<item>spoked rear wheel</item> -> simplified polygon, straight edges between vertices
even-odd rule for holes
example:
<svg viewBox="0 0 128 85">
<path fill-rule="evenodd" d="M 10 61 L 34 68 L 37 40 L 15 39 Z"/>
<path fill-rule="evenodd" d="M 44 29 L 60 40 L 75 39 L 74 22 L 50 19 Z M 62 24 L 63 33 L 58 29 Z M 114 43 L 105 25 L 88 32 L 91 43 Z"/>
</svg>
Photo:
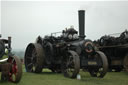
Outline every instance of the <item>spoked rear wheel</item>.
<svg viewBox="0 0 128 85">
<path fill-rule="evenodd" d="M 42 72 L 42 67 L 44 59 L 44 53 L 43 49 L 41 45 L 37 43 L 30 43 L 27 48 L 25 54 L 25 65 L 27 72 L 33 72 L 38 73 Z"/>
<path fill-rule="evenodd" d="M 17 56 L 12 56 L 14 57 L 9 57 L 8 61 L 11 65 L 11 69 L 9 73 L 9 81 L 14 82 L 12 83 L 17 83 L 21 80 L 22 72 L 22 64 L 20 60 Z"/>
<path fill-rule="evenodd" d="M 97 60 L 101 60 L 99 61 L 103 64 L 102 65 L 101 67 L 97 67 L 95 68 L 89 69 L 90 74 L 92 77 L 96 77 L 103 78 L 107 72 L 108 68 L 108 63 L 107 58 L 104 53 L 100 51 L 96 51 L 96 55 L 94 56 L 96 59 Z"/>
<path fill-rule="evenodd" d="M 79 57 L 77 53 L 73 51 L 69 51 L 68 54 L 68 60 L 66 64 L 66 68 L 64 72 L 64 76 L 72 78 L 76 78 L 77 74 L 79 73 L 80 67 L 80 61 Z"/>
</svg>

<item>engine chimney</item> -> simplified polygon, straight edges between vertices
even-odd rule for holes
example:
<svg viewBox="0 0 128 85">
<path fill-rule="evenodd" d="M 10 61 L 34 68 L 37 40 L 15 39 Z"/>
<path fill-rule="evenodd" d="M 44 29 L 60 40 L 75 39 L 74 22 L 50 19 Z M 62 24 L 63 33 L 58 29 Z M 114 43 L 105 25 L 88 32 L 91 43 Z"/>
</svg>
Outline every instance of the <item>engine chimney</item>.
<svg viewBox="0 0 128 85">
<path fill-rule="evenodd" d="M 85 10 L 80 10 L 78 11 L 79 15 L 79 37 L 83 39 L 85 38 L 85 25 L 84 27 L 85 23 Z"/>
</svg>

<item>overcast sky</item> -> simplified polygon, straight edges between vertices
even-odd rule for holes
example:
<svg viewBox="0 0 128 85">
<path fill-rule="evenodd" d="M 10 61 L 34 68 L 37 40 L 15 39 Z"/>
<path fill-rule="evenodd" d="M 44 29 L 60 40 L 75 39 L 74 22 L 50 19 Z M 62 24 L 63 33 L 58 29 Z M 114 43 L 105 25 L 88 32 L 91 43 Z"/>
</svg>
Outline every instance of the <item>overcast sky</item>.
<svg viewBox="0 0 128 85">
<path fill-rule="evenodd" d="M 25 49 L 29 42 L 34 42 L 37 36 L 39 35 L 43 36 L 49 34 L 53 32 L 61 31 L 67 27 L 70 27 L 72 24 L 77 31 L 78 29 L 78 9 L 82 9 L 86 10 L 85 17 L 85 33 L 87 37 L 85 37 L 94 40 L 99 38 L 103 35 L 107 34 L 118 33 L 123 31 L 128 28 L 128 2 L 120 2 L 122 1 L 114 2 L 87 2 L 89 1 L 81 2 L 76 1 L 78 2 L 73 1 L 67 2 L 61 2 L 53 1 L 55 2 L 37 1 L 17 1 L 19 2 L 13 1 L 2 1 L 1 4 L 1 33 L 3 38 L 7 38 L 8 36 L 12 36 L 12 43 L 13 49 Z"/>
</svg>

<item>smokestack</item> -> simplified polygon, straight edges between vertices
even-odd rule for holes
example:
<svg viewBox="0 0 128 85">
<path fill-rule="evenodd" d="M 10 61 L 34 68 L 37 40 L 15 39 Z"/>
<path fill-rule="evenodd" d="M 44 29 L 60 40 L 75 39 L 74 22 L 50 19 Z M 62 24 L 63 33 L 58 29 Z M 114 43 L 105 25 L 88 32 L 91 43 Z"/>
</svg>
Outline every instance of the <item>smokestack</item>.
<svg viewBox="0 0 128 85">
<path fill-rule="evenodd" d="M 8 51 L 11 52 L 11 37 L 9 35 L 8 40 L 8 47 L 9 47 Z"/>
<path fill-rule="evenodd" d="M 78 11 L 79 15 L 79 37 L 81 38 L 85 38 L 85 10 L 80 10 Z"/>
</svg>

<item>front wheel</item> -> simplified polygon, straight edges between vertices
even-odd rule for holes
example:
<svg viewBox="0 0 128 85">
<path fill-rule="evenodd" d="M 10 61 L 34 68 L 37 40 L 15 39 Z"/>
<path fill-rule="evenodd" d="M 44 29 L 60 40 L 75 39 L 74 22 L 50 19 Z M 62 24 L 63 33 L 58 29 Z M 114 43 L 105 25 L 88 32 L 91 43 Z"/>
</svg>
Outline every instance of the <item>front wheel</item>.
<svg viewBox="0 0 128 85">
<path fill-rule="evenodd" d="M 66 68 L 64 72 L 64 76 L 71 78 L 76 78 L 77 74 L 79 73 L 80 67 L 80 61 L 79 57 L 77 53 L 73 51 L 68 51 L 67 57 L 68 57 L 66 64 Z"/>
<path fill-rule="evenodd" d="M 20 60 L 17 56 L 12 56 L 14 57 L 9 57 L 8 62 L 10 63 L 11 67 L 9 74 L 9 81 L 14 82 L 12 83 L 17 83 L 21 80 L 22 74 L 22 64 Z"/>
<path fill-rule="evenodd" d="M 107 72 L 108 68 L 108 63 L 107 58 L 104 53 L 100 51 L 96 51 L 96 54 L 94 56 L 96 59 L 97 60 L 101 62 L 101 66 L 99 68 L 99 66 L 95 68 L 89 69 L 90 74 L 92 77 L 96 77 L 103 78 Z"/>
</svg>

